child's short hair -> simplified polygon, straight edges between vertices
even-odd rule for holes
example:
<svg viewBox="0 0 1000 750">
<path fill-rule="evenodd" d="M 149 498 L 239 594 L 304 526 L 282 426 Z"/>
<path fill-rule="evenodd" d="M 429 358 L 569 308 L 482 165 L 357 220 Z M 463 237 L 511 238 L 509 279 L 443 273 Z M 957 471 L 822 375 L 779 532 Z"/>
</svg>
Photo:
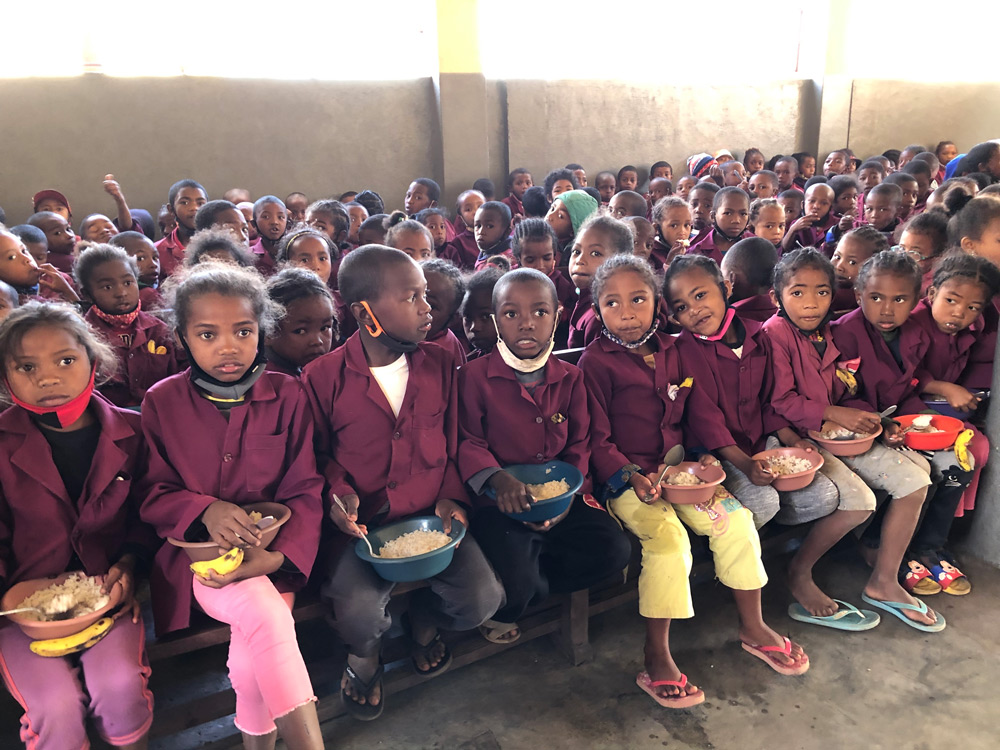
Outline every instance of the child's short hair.
<svg viewBox="0 0 1000 750">
<path fill-rule="evenodd" d="M 431 217 L 438 216 L 446 220 L 448 217 L 447 211 L 440 207 L 432 207 L 421 210 L 412 218 L 425 226 Z"/>
<path fill-rule="evenodd" d="M 831 289 L 836 288 L 836 276 L 834 268 L 831 262 L 823 253 L 812 247 L 796 249 L 783 255 L 774 267 L 772 278 L 772 287 L 780 302 L 782 292 L 796 272 L 806 268 L 818 270 L 826 274 Z"/>
<path fill-rule="evenodd" d="M 512 221 L 512 216 L 510 208 L 504 202 L 490 200 L 485 202 L 477 211 L 493 211 L 499 214 L 502 221 L 509 227 Z"/>
<path fill-rule="evenodd" d="M 673 278 L 691 270 L 700 270 L 709 275 L 719 287 L 724 299 L 728 296 L 721 270 L 715 260 L 707 256 L 696 254 L 685 254 L 676 256 L 667 267 L 664 276 L 662 290 L 662 296 L 670 309 L 670 299 L 669 288 Z"/>
<path fill-rule="evenodd" d="M 564 168 L 550 171 L 546 176 L 544 182 L 544 191 L 546 198 L 551 198 L 553 188 L 558 181 L 562 180 L 566 180 L 570 182 L 573 189 L 580 189 L 579 183 L 574 173 L 570 170 Z"/>
<path fill-rule="evenodd" d="M 147 236 L 140 232 L 130 230 L 125 231 L 113 236 L 108 240 L 108 244 L 117 247 L 127 250 L 129 243 L 139 241 L 148 241 L 151 246 L 153 243 Z"/>
<path fill-rule="evenodd" d="M 919 296 L 922 279 L 922 274 L 916 261 L 907 253 L 900 249 L 888 249 L 877 253 L 864 262 L 855 281 L 855 289 L 858 293 L 863 291 L 868 280 L 873 274 L 884 273 L 911 280 L 915 294 Z"/>
<path fill-rule="evenodd" d="M 758 237 L 747 237 L 738 241 L 728 250 L 723 258 L 723 263 L 730 270 L 740 273 L 746 280 L 747 284 L 755 289 L 762 289 L 771 286 L 773 270 L 778 260 L 777 250 L 771 241 Z"/>
<path fill-rule="evenodd" d="M 493 307 L 495 312 L 500 296 L 506 288 L 514 284 L 540 283 L 550 295 L 553 309 L 559 308 L 558 294 L 554 283 L 548 276 L 534 269 L 528 268 L 520 268 L 502 274 L 493 287 L 492 298 Z"/>
<path fill-rule="evenodd" d="M 907 174 L 916 175 L 924 175 L 929 179 L 933 177 L 933 173 L 930 165 L 925 161 L 917 159 L 913 159 L 904 166 L 901 171 Z"/>
<path fill-rule="evenodd" d="M 934 154 L 940 159 L 941 152 L 946 146 L 950 146 L 954 147 L 955 143 L 949 140 L 943 140 L 938 143 L 934 150 Z"/>
<path fill-rule="evenodd" d="M 881 154 L 888 159 L 893 165 L 897 165 L 901 154 L 901 150 L 897 149 L 888 149 Z"/>
<path fill-rule="evenodd" d="M 854 175 L 850 174 L 836 175 L 825 182 L 834 192 L 834 200 L 838 199 L 839 197 L 852 188 L 856 190 L 860 191 L 860 184 Z"/>
<path fill-rule="evenodd" d="M 207 202 L 202 206 L 198 210 L 195 217 L 195 231 L 212 228 L 216 223 L 218 215 L 229 209 L 238 210 L 235 204 L 227 200 L 218 199 Z"/>
<path fill-rule="evenodd" d="M 650 166 L 649 173 L 649 180 L 654 179 L 656 170 L 665 167 L 669 169 L 672 174 L 673 170 L 669 162 L 660 160 L 655 162 Z"/>
<path fill-rule="evenodd" d="M 624 201 L 624 207 L 628 216 L 645 216 L 648 207 L 646 200 L 640 193 L 630 190 L 623 190 L 616 194 L 615 198 L 620 201 Z"/>
<path fill-rule="evenodd" d="M 963 280 L 978 282 L 983 286 L 988 300 L 993 298 L 1000 290 L 1000 269 L 991 261 L 982 257 L 959 251 L 951 251 L 941 259 L 934 272 L 932 285 L 939 289 L 943 284 L 952 279 L 959 277 Z"/>
<path fill-rule="evenodd" d="M 582 223 L 574 237 L 579 238 L 586 230 L 597 229 L 606 233 L 611 241 L 610 251 L 614 254 L 631 254 L 634 250 L 634 232 L 632 227 L 608 215 L 593 214 Z"/>
<path fill-rule="evenodd" d="M 336 234 L 339 235 L 349 231 L 351 219 L 346 206 L 338 200 L 328 199 L 319 199 L 310 204 L 306 211 L 307 215 L 313 215 L 318 214 L 327 217 L 334 226 Z"/>
<path fill-rule="evenodd" d="M 219 229 L 207 229 L 196 233 L 185 248 L 184 267 L 192 268 L 198 265 L 207 254 L 220 251 L 228 253 L 234 262 L 241 267 L 250 268 L 254 266 L 253 258 L 247 250 L 241 244 L 236 242 L 229 230 Z"/>
<path fill-rule="evenodd" d="M 691 189 L 689 196 L 697 190 L 706 191 L 710 192 L 715 197 L 723 188 L 710 180 L 698 181 Z M 732 186 L 727 189 L 736 190 L 741 190 L 737 187 Z"/>
<path fill-rule="evenodd" d="M 354 201 L 364 206 L 370 216 L 384 213 L 384 203 L 381 197 L 377 192 L 366 189 L 355 195 Z"/>
<path fill-rule="evenodd" d="M 884 178 L 886 175 L 886 170 L 881 161 L 875 158 L 871 158 L 862 162 L 857 171 L 859 172 L 866 169 L 872 169 L 876 171 Z"/>
<path fill-rule="evenodd" d="M 804 202 L 804 192 L 798 190 L 794 188 L 792 188 L 783 191 L 776 196 L 777 199 L 797 199 L 800 203 Z"/>
<path fill-rule="evenodd" d="M 485 262 L 486 265 L 495 267 L 505 273 L 511 271 L 512 267 L 510 259 L 506 256 L 502 254 L 496 254 L 488 257 Z"/>
<path fill-rule="evenodd" d="M 20 306 L 19 296 L 16 290 L 8 283 L 0 281 L 0 295 L 6 297 L 9 309 L 16 309 Z"/>
<path fill-rule="evenodd" d="M 613 172 L 604 170 L 597 173 L 594 180 L 595 187 L 601 179 L 610 177 L 613 180 L 617 182 L 616 174 Z"/>
<path fill-rule="evenodd" d="M 960 191 L 952 191 L 946 197 L 945 205 L 948 209 L 953 211 L 948 228 L 949 244 L 956 247 L 961 245 L 962 239 L 967 237 L 977 241 L 981 239 L 988 226 L 994 221 L 1000 218 L 1000 199 L 990 196 L 973 198 Z"/>
<path fill-rule="evenodd" d="M 939 255 L 944 252 L 948 245 L 948 216 L 942 211 L 932 209 L 917 215 L 907 221 L 902 228 L 903 232 L 909 231 L 914 234 L 919 234 L 929 238 L 933 247 L 933 255 Z"/>
<path fill-rule="evenodd" d="M 447 317 L 451 317 L 459 310 L 466 291 L 466 284 L 465 277 L 459 269 L 451 262 L 443 259 L 435 258 L 421 262 L 420 265 L 426 277 L 427 273 L 436 273 L 447 278 L 455 290 L 454 303 L 453 309 L 449 311 Z"/>
<path fill-rule="evenodd" d="M 340 202 L 346 205 L 350 202 L 356 202 L 356 197 L 360 192 L 351 190 L 342 193 L 337 199 Z"/>
<path fill-rule="evenodd" d="M 623 175 L 628 172 L 632 172 L 635 173 L 637 178 L 639 173 L 638 169 L 634 166 L 629 164 L 624 166 L 618 171 L 617 176 L 617 181 L 621 182 L 620 181 Z"/>
<path fill-rule="evenodd" d="M 768 179 L 777 187 L 779 183 L 778 177 L 776 173 L 769 169 L 765 168 L 757 171 L 751 178 L 758 178 L 762 176 Z"/>
<path fill-rule="evenodd" d="M 177 280 L 166 288 L 167 304 L 171 321 L 175 328 L 183 334 L 187 326 L 192 300 L 207 294 L 217 294 L 225 297 L 246 299 L 250 304 L 262 338 L 275 332 L 283 312 L 282 308 L 270 298 L 264 279 L 256 270 L 219 262 L 208 262 L 204 264 L 182 270 Z"/>
<path fill-rule="evenodd" d="M 110 244 L 101 244 L 95 243 L 89 245 L 85 251 L 81 253 L 73 267 L 73 272 L 77 285 L 81 290 L 89 292 L 91 279 L 96 268 L 103 263 L 118 261 L 122 262 L 135 279 L 138 280 L 139 272 L 136 260 L 124 250 Z"/>
<path fill-rule="evenodd" d="M 869 192 L 869 197 L 874 198 L 884 197 L 899 204 L 902 200 L 903 194 L 899 185 L 888 183 L 881 183 L 873 187 Z"/>
<path fill-rule="evenodd" d="M 385 238 L 385 245 L 391 248 L 397 248 L 400 235 L 411 232 L 415 232 L 422 235 L 426 238 L 430 248 L 434 249 L 434 241 L 432 236 L 426 226 L 419 221 L 407 218 L 406 214 L 401 211 L 394 211 L 389 217 L 386 222 L 387 230 Z"/>
<path fill-rule="evenodd" d="M 558 239 L 554 230 L 548 222 L 543 219 L 533 217 L 522 220 L 515 229 L 511 241 L 511 252 L 520 263 L 522 246 L 523 242 L 550 241 L 554 253 L 558 253 Z"/>
<path fill-rule="evenodd" d="M 796 152 L 791 155 L 796 161 L 800 172 L 802 171 L 802 165 L 804 160 L 810 158 L 815 161 L 816 156 L 809 152 Z"/>
<path fill-rule="evenodd" d="M 570 163 L 566 165 L 565 164 L 565 168 L 571 170 L 581 170 L 585 168 L 582 165 L 577 163 Z"/>
<path fill-rule="evenodd" d="M 440 199 L 441 189 L 438 183 L 432 179 L 423 177 L 413 179 L 413 183 L 426 187 L 429 200 L 432 202 L 436 202 Z"/>
<path fill-rule="evenodd" d="M 793 156 L 783 155 L 779 155 L 773 159 L 772 169 L 781 163 L 785 163 L 794 164 L 797 170 L 799 169 L 799 163 L 798 159 Z"/>
<path fill-rule="evenodd" d="M 713 210 L 717 210 L 721 205 L 727 196 L 737 196 L 746 202 L 748 209 L 750 204 L 750 198 L 748 194 L 740 188 L 735 186 L 729 186 L 718 190 L 714 195 L 713 204 Z"/>
<path fill-rule="evenodd" d="M 92 366 L 96 367 L 96 382 L 99 386 L 112 378 L 118 370 L 118 360 L 113 348 L 97 335 L 75 309 L 67 304 L 31 300 L 11 312 L 0 327 L 0 368 L 5 372 L 9 361 L 20 348 L 24 336 L 37 328 L 46 327 L 59 328 L 71 335 L 85 350 Z M 0 379 L 0 394 L 10 403 L 6 376 Z"/>
<path fill-rule="evenodd" d="M 495 266 L 485 266 L 470 276 L 467 280 L 465 293 L 460 308 L 460 314 L 464 317 L 466 314 L 467 307 L 473 295 L 483 292 L 488 292 L 492 295 L 494 288 L 499 280 L 505 273 Z"/>
<path fill-rule="evenodd" d="M 758 220 L 760 213 L 763 208 L 772 206 L 781 208 L 776 198 L 758 198 L 753 201 L 750 207 L 749 214 L 749 222 L 752 224 Z"/>
<path fill-rule="evenodd" d="M 339 340 L 339 315 L 331 293 L 327 285 L 312 272 L 304 268 L 288 267 L 283 269 L 266 281 L 266 289 L 270 299 L 280 305 L 283 310 L 287 311 L 287 306 L 296 301 L 316 297 L 322 297 L 330 301 L 333 308 L 333 322 L 332 335 L 333 341 Z"/>
<path fill-rule="evenodd" d="M 530 171 L 522 166 L 511 171 L 507 176 L 505 186 L 508 193 L 510 193 L 518 176 L 525 174 L 530 175 Z"/>
<path fill-rule="evenodd" d="M 356 303 L 379 299 L 384 289 L 386 276 L 402 266 L 415 263 L 410 257 L 401 251 L 382 245 L 371 244 L 362 246 L 346 255 L 338 271 L 338 288 L 345 304 L 349 306 Z"/>
<path fill-rule="evenodd" d="M 359 236 L 362 231 L 377 231 L 381 233 L 383 242 L 387 231 L 386 225 L 390 215 L 382 213 L 372 215 L 361 224 L 359 228 Z"/>
<path fill-rule="evenodd" d="M 266 205 L 273 204 L 279 205 L 282 210 L 286 210 L 286 206 L 282 200 L 276 196 L 272 195 L 265 195 L 255 201 L 253 205 L 253 211 L 252 215 L 255 222 L 260 213 Z"/>
<path fill-rule="evenodd" d="M 648 285 L 652 292 L 655 300 L 659 299 L 661 292 L 659 279 L 649 263 L 644 259 L 634 255 L 619 254 L 612 257 L 598 267 L 591 284 L 591 292 L 594 303 L 599 305 L 600 297 L 609 279 L 619 272 L 629 271 L 638 274 L 644 283 Z"/>
<path fill-rule="evenodd" d="M 890 245 L 888 237 L 882 232 L 869 225 L 862 225 L 849 231 L 841 238 L 841 242 L 845 239 L 849 237 L 865 243 L 869 246 L 871 254 L 874 255 L 889 249 Z"/>
<path fill-rule="evenodd" d="M 883 184 L 893 184 L 898 185 L 902 188 L 902 183 L 917 183 L 916 177 L 912 174 L 905 171 L 898 171 L 888 174 L 884 179 Z"/>
<path fill-rule="evenodd" d="M 825 176 L 820 174 L 817 174 L 807 180 L 804 186 L 804 190 L 808 192 L 808 189 L 814 185 L 819 184 L 827 184 L 831 181 Z"/>
<path fill-rule="evenodd" d="M 495 186 L 492 180 L 488 178 L 478 178 L 473 184 L 473 189 L 483 194 L 484 198 L 488 201 L 494 200 L 495 194 Z"/>
<path fill-rule="evenodd" d="M 167 206 L 173 207 L 180 191 L 186 188 L 194 188 L 200 190 L 207 198 L 207 193 L 202 185 L 193 179 L 183 179 L 173 184 L 168 191 L 168 199 Z"/>
<path fill-rule="evenodd" d="M 678 196 L 665 196 L 655 203 L 652 209 L 651 215 L 653 224 L 659 225 L 669 209 L 674 208 L 682 207 L 690 209 L 688 202 Z"/>
<path fill-rule="evenodd" d="M 47 239 L 45 233 L 37 227 L 29 224 L 21 224 L 9 228 L 6 230 L 26 243 L 35 243 L 47 245 Z M 113 239 L 119 235 L 111 238 Z"/>
<path fill-rule="evenodd" d="M 527 217 L 534 217 L 539 218 L 544 217 L 547 213 L 551 204 L 548 198 L 544 187 L 535 185 L 527 189 L 522 198 L 522 203 Z"/>
<path fill-rule="evenodd" d="M 276 256 L 276 262 L 281 263 L 288 263 L 292 246 L 295 242 L 303 237 L 313 237 L 320 240 L 326 246 L 332 263 L 341 258 L 339 249 L 327 234 L 302 223 L 300 223 L 288 230 L 284 236 L 280 239 Z"/>
<path fill-rule="evenodd" d="M 759 148 L 753 147 L 749 147 L 745 152 L 743 157 L 743 161 L 744 167 L 749 168 L 748 162 L 751 156 L 759 156 L 763 162 L 765 158 L 763 152 Z"/>
</svg>

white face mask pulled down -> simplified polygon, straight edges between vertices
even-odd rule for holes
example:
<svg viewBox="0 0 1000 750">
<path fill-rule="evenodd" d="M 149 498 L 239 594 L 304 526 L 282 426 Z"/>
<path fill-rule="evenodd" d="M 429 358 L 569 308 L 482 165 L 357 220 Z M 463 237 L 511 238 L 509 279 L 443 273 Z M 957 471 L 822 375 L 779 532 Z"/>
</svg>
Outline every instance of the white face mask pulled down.
<svg viewBox="0 0 1000 750">
<path fill-rule="evenodd" d="M 554 348 L 556 331 L 559 321 L 558 311 L 555 315 L 552 332 L 548 345 L 544 350 L 534 357 L 529 359 L 523 359 L 516 356 L 505 343 L 499 331 L 496 320 L 495 315 L 490 315 L 497 333 L 497 348 L 503 361 L 515 371 L 526 373 L 534 372 L 545 366 Z"/>
</svg>

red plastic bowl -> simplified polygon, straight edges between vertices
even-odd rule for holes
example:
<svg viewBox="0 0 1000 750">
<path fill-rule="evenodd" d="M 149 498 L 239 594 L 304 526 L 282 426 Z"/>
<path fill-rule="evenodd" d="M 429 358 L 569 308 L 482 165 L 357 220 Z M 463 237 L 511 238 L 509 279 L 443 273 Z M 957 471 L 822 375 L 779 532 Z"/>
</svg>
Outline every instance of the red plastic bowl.
<svg viewBox="0 0 1000 750">
<path fill-rule="evenodd" d="M 765 460 L 773 456 L 789 456 L 808 460 L 813 464 L 811 469 L 790 474 L 776 475 L 771 485 L 777 491 L 792 491 L 804 488 L 811 483 L 817 470 L 824 465 L 824 460 L 818 451 L 808 451 L 795 447 L 783 447 L 776 449 L 763 451 L 752 456 L 753 460 Z"/>
<path fill-rule="evenodd" d="M 928 451 L 947 450 L 953 446 L 958 435 L 964 428 L 964 423 L 952 417 L 934 414 L 931 419 L 931 426 L 943 431 L 934 433 L 908 432 L 903 436 L 905 445 L 914 450 L 924 450 Z M 905 429 L 912 425 L 913 420 L 919 415 L 905 415 L 894 418 Z"/>
<path fill-rule="evenodd" d="M 260 512 L 264 517 L 272 516 L 276 519 L 275 523 L 267 527 L 263 532 L 259 549 L 267 549 L 276 536 L 280 527 L 288 521 L 292 513 L 290 508 L 284 504 L 272 502 L 259 502 L 241 506 L 248 514 L 253 511 Z M 171 545 L 181 548 L 185 551 L 192 562 L 199 562 L 212 560 L 222 555 L 225 551 L 213 542 L 186 542 L 169 536 L 167 540 Z"/>
<path fill-rule="evenodd" d="M 664 482 L 661 486 L 661 496 L 668 502 L 675 504 L 695 504 L 709 502 L 714 495 L 716 487 L 725 479 L 726 475 L 721 466 L 717 465 L 702 466 L 699 462 L 683 462 L 668 469 L 664 477 Z M 687 473 L 695 475 L 702 480 L 705 484 L 693 485 L 669 485 L 665 483 L 666 479 L 677 473 Z"/>
<path fill-rule="evenodd" d="M 35 640 L 44 640 L 69 636 L 84 630 L 99 620 L 107 613 L 120 604 L 122 596 L 122 586 L 116 583 L 108 593 L 109 601 L 105 606 L 86 615 L 70 619 L 44 622 L 29 619 L 23 614 L 14 614 L 5 616 L 19 626 L 26 635 Z M 78 572 L 69 572 L 55 577 L 22 581 L 11 587 L 0 600 L 0 610 L 14 609 L 29 596 L 39 590 L 54 584 L 63 582 Z M 96 576 L 102 582 L 105 576 Z"/>
</svg>

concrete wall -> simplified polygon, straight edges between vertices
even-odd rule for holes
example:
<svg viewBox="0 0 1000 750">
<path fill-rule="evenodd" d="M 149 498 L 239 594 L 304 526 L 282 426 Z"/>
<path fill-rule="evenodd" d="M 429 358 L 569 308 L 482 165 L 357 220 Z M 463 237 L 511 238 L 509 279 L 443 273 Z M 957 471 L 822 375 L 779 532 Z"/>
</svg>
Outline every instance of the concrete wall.
<svg viewBox="0 0 1000 750">
<path fill-rule="evenodd" d="M 121 182 L 131 205 L 156 211 L 173 181 L 188 177 L 200 180 L 213 198 L 231 187 L 246 187 L 256 196 L 270 191 L 282 197 L 296 189 L 312 198 L 336 195 L 349 189 L 375 188 L 390 208 L 401 208 L 408 181 L 417 176 L 435 176 L 441 161 L 435 98 L 431 79 L 377 83 L 239 80 L 188 77 L 148 79 L 88 76 L 68 79 L 0 79 L 0 137 L 5 148 L 0 165 L 0 205 L 7 211 L 8 223 L 20 223 L 31 213 L 30 197 L 39 189 L 55 187 L 65 193 L 73 206 L 74 226 L 89 212 L 112 212 L 113 204 L 100 186 L 105 173 L 113 173 Z"/>
</svg>

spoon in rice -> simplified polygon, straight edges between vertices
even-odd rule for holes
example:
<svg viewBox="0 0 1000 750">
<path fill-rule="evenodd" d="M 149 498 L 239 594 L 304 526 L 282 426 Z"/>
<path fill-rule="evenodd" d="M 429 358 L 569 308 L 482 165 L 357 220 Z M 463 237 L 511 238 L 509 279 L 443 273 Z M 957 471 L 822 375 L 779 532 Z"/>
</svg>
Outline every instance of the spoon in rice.
<svg viewBox="0 0 1000 750">
<path fill-rule="evenodd" d="M 48 607 L 44 609 L 36 607 L 22 607 L 0 612 L 0 616 L 4 616 L 24 612 L 34 612 L 38 614 L 43 621 L 58 621 L 72 618 L 73 602 L 73 597 L 67 594 L 54 596 Z"/>
<path fill-rule="evenodd" d="M 653 485 L 654 487 L 658 487 L 663 481 L 668 469 L 680 463 L 684 457 L 684 448 L 680 445 L 674 445 L 665 455 L 663 461 L 664 467 Z"/>
<path fill-rule="evenodd" d="M 344 504 L 338 496 L 334 493 L 332 497 L 335 502 L 340 508 L 346 516 L 350 516 Z M 379 555 L 375 553 L 371 544 L 366 535 L 361 535 L 361 537 L 365 542 L 368 547 L 372 557 L 379 557 Z"/>
</svg>

